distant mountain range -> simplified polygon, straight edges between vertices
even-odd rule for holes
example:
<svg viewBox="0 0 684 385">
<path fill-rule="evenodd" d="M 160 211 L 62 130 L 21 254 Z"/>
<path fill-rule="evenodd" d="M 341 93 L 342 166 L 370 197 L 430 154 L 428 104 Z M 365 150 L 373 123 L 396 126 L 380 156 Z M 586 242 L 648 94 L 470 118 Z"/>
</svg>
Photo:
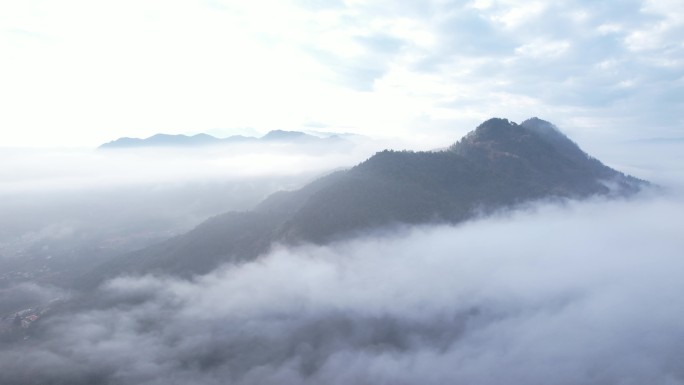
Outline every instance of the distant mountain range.
<svg viewBox="0 0 684 385">
<path fill-rule="evenodd" d="M 370 230 L 405 224 L 457 223 L 499 210 L 538 200 L 582 199 L 594 196 L 616 197 L 632 195 L 650 184 L 615 170 L 588 155 L 550 123 L 534 117 L 519 124 L 503 119 L 495 118 L 482 123 L 479 127 L 445 150 L 432 152 L 382 151 L 349 170 L 336 172 L 313 182 L 296 191 L 275 193 L 251 211 L 226 213 L 209 219 L 188 233 L 113 261 L 88 275 L 87 280 L 92 284 L 122 273 L 157 273 L 189 276 L 208 272 L 223 263 L 251 260 L 268 251 L 274 243 L 295 244 L 306 242 L 322 244 L 364 233 Z"/>
<path fill-rule="evenodd" d="M 101 145 L 98 149 L 117 149 L 151 147 L 188 147 L 251 142 L 269 142 L 306 143 L 329 144 L 344 142 L 349 134 L 330 134 L 326 136 L 318 136 L 296 131 L 274 130 L 259 138 L 239 135 L 232 136 L 225 138 L 219 138 L 206 134 L 198 134 L 190 136 L 182 135 L 157 134 L 144 139 L 123 137 Z"/>
</svg>

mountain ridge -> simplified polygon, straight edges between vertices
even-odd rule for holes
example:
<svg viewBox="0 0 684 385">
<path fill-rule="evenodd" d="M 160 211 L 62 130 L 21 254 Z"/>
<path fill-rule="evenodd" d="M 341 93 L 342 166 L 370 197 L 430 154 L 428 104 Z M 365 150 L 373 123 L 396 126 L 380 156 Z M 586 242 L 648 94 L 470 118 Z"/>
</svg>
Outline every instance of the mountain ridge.
<svg viewBox="0 0 684 385">
<path fill-rule="evenodd" d="M 292 244 L 305 243 L 324 244 L 387 226 L 433 223 L 459 223 L 480 215 L 543 199 L 583 199 L 593 196 L 617 197 L 633 195 L 650 184 L 614 170 L 588 155 L 552 124 L 537 118 L 529 119 L 519 124 L 495 117 L 485 122 L 445 150 L 432 152 L 397 151 L 387 150 L 379 152 L 350 169 L 329 174 L 295 191 L 274 193 L 250 211 L 225 213 L 211 218 L 188 233 L 116 260 L 90 277 L 94 283 L 121 273 L 153 273 L 189 276 L 206 273 L 223 263 L 236 263 L 253 259 L 265 253 L 274 243 Z"/>
<path fill-rule="evenodd" d="M 97 148 L 101 150 L 109 150 L 135 148 L 158 147 L 194 147 L 212 145 L 230 144 L 250 142 L 272 142 L 295 143 L 336 143 L 346 140 L 333 132 L 326 136 L 318 136 L 299 131 L 273 130 L 260 137 L 255 137 L 239 135 L 234 135 L 224 138 L 219 138 L 205 133 L 201 133 L 193 135 L 175 134 L 167 134 L 159 133 L 146 138 L 138 138 L 122 137 L 112 141 L 102 144 Z"/>
</svg>

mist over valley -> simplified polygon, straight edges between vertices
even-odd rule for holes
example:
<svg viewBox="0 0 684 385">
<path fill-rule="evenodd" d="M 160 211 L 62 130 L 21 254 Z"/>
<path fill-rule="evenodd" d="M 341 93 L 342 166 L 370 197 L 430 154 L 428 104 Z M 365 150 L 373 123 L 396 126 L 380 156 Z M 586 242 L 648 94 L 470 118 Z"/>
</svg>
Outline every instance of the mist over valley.
<svg viewBox="0 0 684 385">
<path fill-rule="evenodd" d="M 684 279 L 684 242 L 681 219 L 684 215 L 684 3 L 677 0 L 588 1 L 432 0 L 411 1 L 365 0 L 58 1 L 25 0 L 0 2 L 0 385 L 257 385 L 340 384 L 684 385 Z"/>
<path fill-rule="evenodd" d="M 682 243 L 676 218 L 684 212 L 679 186 L 681 170 L 664 167 L 649 156 L 616 159 L 644 172 L 657 186 L 615 171 L 594 160 L 547 122 L 532 119 L 522 125 L 493 118 L 447 149 L 430 152 L 380 151 L 358 166 L 328 174 L 317 169 L 238 177 L 189 178 L 184 182 L 127 183 L 122 185 L 75 187 L 63 192 L 30 192 L 25 199 L 42 194 L 53 199 L 24 205 L 24 213 L 32 213 L 23 226 L 44 225 L 40 233 L 27 233 L 15 223 L 4 239 L 20 239 L 30 246 L 3 262 L 12 269 L 17 260 L 28 276 L 4 278 L 1 301 L 3 314 L 2 382 L 91 384 L 222 383 L 440 383 L 458 381 L 473 383 L 542 383 L 562 372 L 562 383 L 665 382 L 683 379 L 678 363 L 682 335 L 678 322 L 684 311 L 674 297 L 682 288 L 677 275 Z M 300 227 L 308 206 L 322 199 L 328 210 L 345 206 L 345 195 L 388 180 L 404 207 L 390 206 L 387 217 L 372 197 L 373 188 L 351 201 L 373 214 L 368 217 L 343 209 L 357 220 L 355 227 L 338 226 L 341 213 L 317 218 L 315 227 Z M 457 192 L 483 186 L 472 198 L 456 193 L 444 198 L 463 209 L 449 215 L 448 205 L 422 206 L 425 198 L 412 192 L 414 178 L 426 178 L 418 184 L 433 194 L 453 182 Z M 52 276 L 26 260 L 54 261 Z M 466 186 L 462 167 L 483 167 Z M 498 194 L 489 195 L 488 172 L 494 173 Z M 107 250 L 102 233 L 122 239 Z M 97 250 L 88 252 L 83 238 L 89 239 Z M 499 173 L 513 173 L 510 186 Z M 516 158 L 525 167 L 509 167 Z M 433 209 L 443 217 L 420 213 Z M 16 202 L 5 207 L 22 212 Z M 549 180 L 543 171 L 553 163 Z M 87 215 L 93 210 L 105 223 Z M 499 164 L 498 156 L 515 157 Z M 532 183 L 522 191 L 509 188 Z M 648 356 L 635 353 L 646 346 Z M 552 151 L 537 159 L 539 150 Z M 433 179 L 444 172 L 451 178 Z M 611 151 L 625 153 L 619 144 Z"/>
</svg>

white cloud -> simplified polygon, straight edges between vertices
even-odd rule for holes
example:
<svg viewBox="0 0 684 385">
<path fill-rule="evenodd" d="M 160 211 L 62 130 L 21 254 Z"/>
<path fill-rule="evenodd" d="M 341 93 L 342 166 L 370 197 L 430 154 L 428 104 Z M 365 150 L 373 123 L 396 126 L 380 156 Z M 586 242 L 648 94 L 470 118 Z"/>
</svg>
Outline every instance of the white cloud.
<svg viewBox="0 0 684 385">
<path fill-rule="evenodd" d="M 507 2 L 508 7 L 504 7 L 504 11 L 492 17 L 494 21 L 501 23 L 508 29 L 515 29 L 521 27 L 526 23 L 542 14 L 546 6 L 544 2 L 526 2 L 523 6 L 521 3 L 513 2 Z"/>
<path fill-rule="evenodd" d="M 630 201 L 601 201 L 532 207 L 528 210 L 457 226 L 410 228 L 399 234 L 372 236 L 325 246 L 278 249 L 256 262 L 225 268 L 191 281 L 149 277 L 114 279 L 95 294 L 96 309 L 76 310 L 48 320 L 36 350 L 28 346 L 3 351 L 3 379 L 19 385 L 23 379 L 69 378 L 73 384 L 91 378 L 148 384 L 175 381 L 212 384 L 229 378 L 235 383 L 358 383 L 363 381 L 421 384 L 464 382 L 476 384 L 519 383 L 681 383 L 684 379 L 679 363 L 684 336 L 679 325 L 684 309 L 679 303 L 682 240 L 676 216 L 684 215 L 684 206 L 678 198 L 644 197 Z"/>
<path fill-rule="evenodd" d="M 528 56 L 539 59 L 552 59 L 563 54 L 570 47 L 570 43 L 566 41 L 548 41 L 541 39 L 536 40 L 522 45 L 515 49 L 516 54 L 524 56 Z"/>
<path fill-rule="evenodd" d="M 300 128 L 307 122 L 316 121 L 375 136 L 444 134 L 444 101 L 465 89 L 473 102 L 466 107 L 451 106 L 454 115 L 485 117 L 498 107 L 495 94 L 506 93 L 540 100 L 540 109 L 558 123 L 588 119 L 609 121 L 626 114 L 628 123 L 620 126 L 625 136 L 637 136 L 639 127 L 654 120 L 671 130 L 682 118 L 675 103 L 680 91 L 671 80 L 682 78 L 681 9 L 677 2 L 601 3 L 579 1 L 560 4 L 475 1 L 464 5 L 441 0 L 417 3 L 270 1 L 249 2 L 219 1 L 200 3 L 184 1 L 138 3 L 128 1 L 104 4 L 71 0 L 59 3 L 29 2 L 0 4 L 0 43 L 7 59 L 0 63 L 2 124 L 6 144 L 92 145 L 121 136 L 148 136 L 156 132 L 183 133 L 216 129 L 251 127 L 259 131 Z M 423 75 L 442 86 L 429 95 L 409 91 Z M 640 87 L 627 93 L 603 86 L 639 77 Z M 603 62 L 623 62 L 619 73 L 598 73 L 588 70 Z M 473 120 L 448 118 L 452 128 L 469 129 Z M 496 115 L 509 113 L 503 108 Z"/>
<path fill-rule="evenodd" d="M 276 143 L 234 144 L 196 148 L 147 148 L 132 150 L 97 151 L 93 150 L 18 150 L 6 149 L 0 150 L 0 195 L 36 192 L 52 193 L 65 190 L 76 191 L 86 191 L 92 188 L 105 188 L 141 185 L 152 183 L 178 183 L 207 180 L 236 180 L 267 177 L 313 175 L 324 173 L 336 168 L 349 167 L 365 159 L 388 144 L 358 141 L 358 143 L 338 146 L 323 146 Z"/>
</svg>

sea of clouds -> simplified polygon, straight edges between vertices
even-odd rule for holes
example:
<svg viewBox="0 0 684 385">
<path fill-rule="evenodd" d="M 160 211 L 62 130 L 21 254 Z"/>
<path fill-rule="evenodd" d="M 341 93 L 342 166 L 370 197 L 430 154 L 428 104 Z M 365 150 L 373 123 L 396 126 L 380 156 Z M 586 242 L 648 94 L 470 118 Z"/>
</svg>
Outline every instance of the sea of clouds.
<svg viewBox="0 0 684 385">
<path fill-rule="evenodd" d="M 679 297 L 683 291 L 684 247 L 679 218 L 684 214 L 684 203 L 679 197 L 646 195 L 630 200 L 538 205 L 457 226 L 424 226 L 322 246 L 278 247 L 255 262 L 226 267 L 192 280 L 150 276 L 116 278 L 85 297 L 88 304 L 47 318 L 30 342 L 3 348 L 0 354 L 0 383 L 223 384 L 369 384 L 373 383 L 416 384 L 468 383 L 473 384 L 606 384 L 684 384 L 684 326 L 684 305 Z"/>
</svg>

